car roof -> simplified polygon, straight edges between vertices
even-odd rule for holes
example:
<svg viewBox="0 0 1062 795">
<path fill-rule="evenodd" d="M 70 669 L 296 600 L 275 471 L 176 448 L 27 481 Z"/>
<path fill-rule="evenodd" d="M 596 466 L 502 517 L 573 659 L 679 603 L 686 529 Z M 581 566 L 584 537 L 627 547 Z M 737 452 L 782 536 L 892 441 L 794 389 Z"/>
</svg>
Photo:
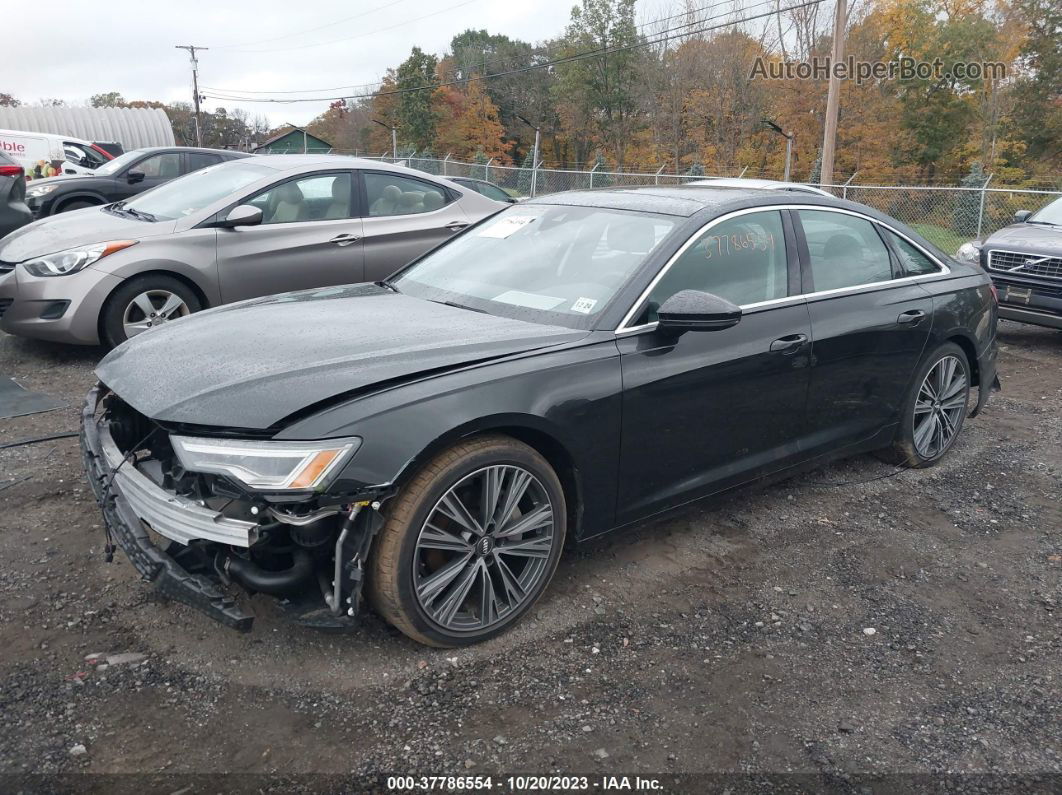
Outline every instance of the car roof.
<svg viewBox="0 0 1062 795">
<path fill-rule="evenodd" d="M 195 152 L 221 154 L 233 157 L 249 157 L 249 153 L 242 152 L 230 149 L 225 149 L 201 147 L 171 146 L 154 146 L 150 147 L 139 147 L 125 152 L 141 152 L 145 153 L 160 152 Z"/>
<path fill-rule="evenodd" d="M 772 190 L 785 190 L 810 193 L 818 195 L 829 195 L 828 192 L 816 187 L 798 183 L 765 179 L 743 178 L 710 178 L 686 184 L 697 185 L 708 185 L 738 187 Z"/>
<path fill-rule="evenodd" d="M 338 154 L 276 154 L 253 154 L 256 163 L 263 164 L 281 171 L 309 170 L 324 167 L 347 168 L 393 172 L 415 178 L 433 180 L 444 180 L 449 179 L 438 175 L 431 175 L 419 170 L 378 160 Z"/>
<path fill-rule="evenodd" d="M 766 191 L 761 188 L 703 184 L 689 184 L 678 186 L 651 186 L 619 187 L 591 190 L 578 190 L 529 199 L 523 204 L 546 204 L 580 206 L 648 212 L 686 217 L 690 217 L 703 210 L 720 210 L 750 206 L 792 203 L 802 203 L 844 207 L 850 204 L 826 195 L 792 192 Z"/>
</svg>

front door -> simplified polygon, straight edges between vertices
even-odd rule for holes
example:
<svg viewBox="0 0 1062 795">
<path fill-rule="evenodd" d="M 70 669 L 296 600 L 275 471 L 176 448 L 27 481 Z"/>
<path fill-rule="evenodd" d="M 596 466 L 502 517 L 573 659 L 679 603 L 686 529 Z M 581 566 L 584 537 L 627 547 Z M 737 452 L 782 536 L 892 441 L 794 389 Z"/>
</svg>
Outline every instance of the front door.
<svg viewBox="0 0 1062 795">
<path fill-rule="evenodd" d="M 645 311 L 635 324 L 645 328 L 619 337 L 624 388 L 618 521 L 632 521 L 780 468 L 799 456 L 809 375 L 811 325 L 806 304 L 796 293 L 797 271 L 791 235 L 786 235 L 780 211 L 759 211 L 730 217 L 699 234 L 678 257 L 650 293 Z M 678 291 L 690 288 L 719 295 L 743 307 L 742 317 L 736 326 L 723 330 L 687 332 L 674 340 L 652 326 L 659 306 Z"/>
<path fill-rule="evenodd" d="M 427 181 L 390 172 L 367 171 L 363 173 L 365 212 L 363 229 L 364 241 L 365 281 L 377 281 L 383 279 L 448 238 L 470 223 L 452 194 L 442 186 Z"/>
<path fill-rule="evenodd" d="M 354 211 L 354 183 L 352 171 L 319 172 L 290 179 L 266 189 L 243 203 L 258 207 L 263 211 L 263 222 L 257 226 L 218 230 L 218 264 L 222 298 L 225 303 L 280 292 L 364 281 L 361 245 L 362 223 Z"/>
<path fill-rule="evenodd" d="M 114 198 L 119 200 L 123 200 L 174 179 L 182 174 L 181 154 L 177 152 L 161 152 L 149 156 L 132 165 L 122 174 L 115 178 Z M 143 178 L 134 182 L 130 182 L 130 174 L 143 175 Z"/>
<path fill-rule="evenodd" d="M 813 362 L 808 401 L 808 447 L 813 452 L 867 439 L 897 420 L 913 374 L 929 336 L 933 313 L 932 298 L 918 283 L 896 279 L 905 275 L 881 238 L 877 225 L 862 217 L 837 211 L 800 209 L 794 212 L 806 242 L 804 279 L 813 333 Z"/>
</svg>

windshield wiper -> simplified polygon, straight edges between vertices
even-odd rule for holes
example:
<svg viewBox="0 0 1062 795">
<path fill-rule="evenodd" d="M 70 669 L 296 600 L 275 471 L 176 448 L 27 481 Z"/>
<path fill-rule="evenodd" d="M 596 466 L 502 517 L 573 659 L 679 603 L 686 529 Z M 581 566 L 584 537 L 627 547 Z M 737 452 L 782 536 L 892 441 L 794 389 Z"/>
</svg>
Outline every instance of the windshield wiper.
<svg viewBox="0 0 1062 795">
<path fill-rule="evenodd" d="M 400 291 L 394 283 L 389 280 L 374 281 L 374 285 L 388 289 L 396 293 L 400 293 Z"/>
<path fill-rule="evenodd" d="M 156 222 L 158 221 L 157 217 L 150 213 L 132 208 L 123 208 L 123 212 L 139 220 L 151 222 Z"/>
<path fill-rule="evenodd" d="M 1052 222 L 1043 220 L 1027 220 L 1024 222 L 1030 224 L 1047 225 L 1057 227 L 1062 225 L 1057 223 Z"/>
<path fill-rule="evenodd" d="M 454 302 L 448 301 L 432 301 L 435 303 L 441 304 L 452 307 L 484 314 L 490 314 L 484 310 L 471 307 Z"/>
</svg>

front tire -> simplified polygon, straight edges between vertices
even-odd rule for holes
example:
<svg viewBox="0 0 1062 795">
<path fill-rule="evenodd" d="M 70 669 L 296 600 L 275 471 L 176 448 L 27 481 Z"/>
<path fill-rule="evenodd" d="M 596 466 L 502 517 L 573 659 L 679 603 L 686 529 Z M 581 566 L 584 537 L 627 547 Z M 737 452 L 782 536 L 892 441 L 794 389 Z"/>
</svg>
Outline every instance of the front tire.
<svg viewBox="0 0 1062 795">
<path fill-rule="evenodd" d="M 74 199 L 63 204 L 56 210 L 56 214 L 95 206 L 99 206 L 99 202 L 81 199 Z"/>
<path fill-rule="evenodd" d="M 893 463 L 915 468 L 923 468 L 935 465 L 946 455 L 959 435 L 967 415 L 970 390 L 970 366 L 965 352 L 955 343 L 947 343 L 935 350 L 923 363 L 913 378 L 903 410 L 896 440 L 884 457 Z"/>
<path fill-rule="evenodd" d="M 198 297 L 192 289 L 176 278 L 162 274 L 152 274 L 130 279 L 117 288 L 108 299 L 102 311 L 100 323 L 101 341 L 109 348 L 115 347 L 133 336 L 148 331 L 164 323 L 199 311 L 202 307 Z"/>
<path fill-rule="evenodd" d="M 555 572 L 565 537 L 567 513 L 562 485 L 549 463 L 532 448 L 508 436 L 485 436 L 461 442 L 425 464 L 389 505 L 386 521 L 373 548 L 369 576 L 369 598 L 379 613 L 392 625 L 419 643 L 444 648 L 463 646 L 489 639 L 509 628 L 536 603 Z"/>
</svg>

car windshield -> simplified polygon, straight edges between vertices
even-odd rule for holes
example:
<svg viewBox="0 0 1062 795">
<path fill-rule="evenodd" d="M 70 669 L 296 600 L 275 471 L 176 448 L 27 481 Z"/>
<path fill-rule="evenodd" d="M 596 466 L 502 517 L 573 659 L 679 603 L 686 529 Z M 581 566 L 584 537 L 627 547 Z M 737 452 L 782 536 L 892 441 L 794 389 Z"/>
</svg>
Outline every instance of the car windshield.
<svg viewBox="0 0 1062 795">
<path fill-rule="evenodd" d="M 121 155 L 107 162 L 96 169 L 94 173 L 97 175 L 113 175 L 120 171 L 136 160 L 144 154 L 146 150 L 132 150 Z"/>
<path fill-rule="evenodd" d="M 1042 223 L 1057 226 L 1062 226 L 1062 199 L 1057 199 L 1035 213 L 1027 220 L 1031 223 Z"/>
<path fill-rule="evenodd" d="M 123 208 L 143 214 L 148 218 L 159 221 L 177 219 L 199 211 L 245 186 L 267 175 L 276 173 L 274 169 L 263 165 L 240 160 L 227 162 L 204 168 L 163 184 L 124 203 Z"/>
<path fill-rule="evenodd" d="M 587 328 L 655 248 L 674 228 L 679 220 L 670 216 L 590 207 L 526 205 L 505 210 L 428 255 L 396 277 L 391 283 L 401 292 L 434 301 L 513 318 L 573 328 Z"/>
</svg>

